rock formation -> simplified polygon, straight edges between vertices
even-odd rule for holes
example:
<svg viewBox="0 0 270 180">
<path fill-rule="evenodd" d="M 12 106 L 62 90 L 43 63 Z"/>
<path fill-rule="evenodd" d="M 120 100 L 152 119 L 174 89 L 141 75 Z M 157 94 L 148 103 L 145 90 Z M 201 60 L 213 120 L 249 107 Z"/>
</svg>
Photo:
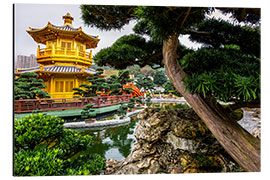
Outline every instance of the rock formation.
<svg viewBox="0 0 270 180">
<path fill-rule="evenodd" d="M 146 174 L 169 173 L 189 173 L 212 172 L 236 172 L 243 171 L 239 166 L 225 151 L 212 134 L 192 109 L 184 109 L 158 110 L 147 108 L 138 115 L 139 121 L 135 131 L 135 136 L 137 141 L 133 146 L 132 151 L 128 156 L 128 157 L 119 162 L 111 159 L 107 160 L 107 168 L 105 174 Z"/>
</svg>

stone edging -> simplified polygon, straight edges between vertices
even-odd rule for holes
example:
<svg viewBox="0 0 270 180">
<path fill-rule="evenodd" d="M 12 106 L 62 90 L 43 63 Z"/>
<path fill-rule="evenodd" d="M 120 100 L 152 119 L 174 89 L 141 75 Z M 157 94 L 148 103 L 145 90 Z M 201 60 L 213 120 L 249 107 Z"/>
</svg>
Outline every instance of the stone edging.
<svg viewBox="0 0 270 180">
<path fill-rule="evenodd" d="M 114 126 L 129 123 L 131 119 L 130 116 L 132 116 L 141 112 L 144 109 L 140 109 L 133 112 L 127 113 L 127 117 L 123 119 L 119 119 L 119 118 L 113 120 L 99 121 L 98 121 L 94 123 L 76 122 L 66 123 L 64 124 L 64 128 L 70 129 L 83 128 L 94 128 L 103 127 Z"/>
<path fill-rule="evenodd" d="M 128 118 L 121 119 L 117 119 L 104 121 L 100 121 L 92 123 L 79 122 L 67 123 L 64 124 L 64 128 L 73 128 L 71 129 L 80 128 L 90 128 L 103 127 L 112 126 L 116 125 L 123 124 L 130 122 L 130 117 L 126 117 Z"/>
<path fill-rule="evenodd" d="M 154 103 L 167 103 L 165 102 L 170 103 L 187 103 L 185 99 L 184 98 L 174 99 L 153 99 L 152 97 L 151 101 Z"/>
</svg>

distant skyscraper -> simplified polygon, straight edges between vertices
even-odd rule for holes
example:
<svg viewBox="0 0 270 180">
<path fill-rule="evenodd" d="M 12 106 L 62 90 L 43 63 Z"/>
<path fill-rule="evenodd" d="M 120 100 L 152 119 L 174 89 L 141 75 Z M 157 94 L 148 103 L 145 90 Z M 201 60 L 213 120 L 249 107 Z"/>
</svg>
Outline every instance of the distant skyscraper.
<svg viewBox="0 0 270 180">
<path fill-rule="evenodd" d="M 17 57 L 17 61 L 16 68 L 28 68 L 37 67 L 38 65 L 37 60 L 36 62 L 36 58 L 34 54 L 29 55 L 31 56 L 18 55 Z"/>
</svg>

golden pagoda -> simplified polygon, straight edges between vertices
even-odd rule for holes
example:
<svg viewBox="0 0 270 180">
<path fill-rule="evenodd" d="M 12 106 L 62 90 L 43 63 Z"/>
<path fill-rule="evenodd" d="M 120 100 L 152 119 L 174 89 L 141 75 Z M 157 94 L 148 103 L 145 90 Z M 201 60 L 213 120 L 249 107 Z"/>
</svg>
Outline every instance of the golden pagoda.
<svg viewBox="0 0 270 180">
<path fill-rule="evenodd" d="M 98 36 L 92 36 L 83 32 L 81 27 L 75 29 L 72 24 L 73 19 L 68 12 L 63 18 L 64 20 L 64 24 L 60 26 L 54 25 L 49 22 L 45 27 L 40 29 L 31 27 L 27 31 L 30 35 L 38 44 L 42 44 L 46 46 L 45 48 L 40 48 L 40 45 L 38 45 L 36 58 L 39 65 L 39 67 L 27 69 L 16 69 L 15 75 L 18 76 L 24 72 L 36 72 L 39 76 L 39 78 L 44 80 L 44 84 L 47 86 L 45 90 L 51 95 L 51 98 L 69 98 L 73 97 L 73 93 L 72 88 L 79 87 L 79 85 L 87 82 L 86 77 L 92 75 L 96 72 L 91 69 L 92 61 L 92 51 L 88 52 L 85 50 L 96 48 L 99 41 Z"/>
</svg>

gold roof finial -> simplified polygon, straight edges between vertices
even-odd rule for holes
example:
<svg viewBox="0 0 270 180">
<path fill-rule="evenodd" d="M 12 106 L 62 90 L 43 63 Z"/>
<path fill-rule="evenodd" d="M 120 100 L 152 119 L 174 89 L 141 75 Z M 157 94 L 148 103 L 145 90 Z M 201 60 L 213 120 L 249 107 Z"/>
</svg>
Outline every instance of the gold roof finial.
<svg viewBox="0 0 270 180">
<path fill-rule="evenodd" d="M 63 15 L 64 23 L 64 24 L 68 24 L 66 23 L 72 24 L 72 21 L 75 19 L 69 15 L 71 14 L 69 13 L 67 13 L 64 17 Z"/>
</svg>

